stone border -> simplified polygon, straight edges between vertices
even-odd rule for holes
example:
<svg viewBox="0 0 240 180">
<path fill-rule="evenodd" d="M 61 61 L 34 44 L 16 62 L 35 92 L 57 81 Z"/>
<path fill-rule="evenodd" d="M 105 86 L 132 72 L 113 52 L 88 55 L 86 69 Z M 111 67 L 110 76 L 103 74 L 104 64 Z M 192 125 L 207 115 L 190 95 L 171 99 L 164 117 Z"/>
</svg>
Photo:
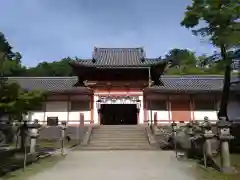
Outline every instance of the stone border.
<svg viewBox="0 0 240 180">
<path fill-rule="evenodd" d="M 145 126 L 145 131 L 146 131 L 149 143 L 151 146 L 159 148 L 158 144 L 153 133 L 152 132 L 152 131 L 148 125 L 146 128 Z"/>
</svg>

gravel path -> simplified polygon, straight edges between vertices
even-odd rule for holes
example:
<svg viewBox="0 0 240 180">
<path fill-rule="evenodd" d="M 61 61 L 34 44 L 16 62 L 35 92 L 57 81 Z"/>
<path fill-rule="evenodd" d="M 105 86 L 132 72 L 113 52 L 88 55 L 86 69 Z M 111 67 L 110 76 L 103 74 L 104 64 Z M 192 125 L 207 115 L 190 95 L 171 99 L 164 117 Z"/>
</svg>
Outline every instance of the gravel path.
<svg viewBox="0 0 240 180">
<path fill-rule="evenodd" d="M 54 167 L 32 177 L 28 180 L 94 180 L 153 180 L 196 180 L 189 174 L 191 166 L 189 163 L 183 162 L 176 160 L 173 152 L 167 151 L 72 151 L 65 159 L 54 166 Z"/>
</svg>

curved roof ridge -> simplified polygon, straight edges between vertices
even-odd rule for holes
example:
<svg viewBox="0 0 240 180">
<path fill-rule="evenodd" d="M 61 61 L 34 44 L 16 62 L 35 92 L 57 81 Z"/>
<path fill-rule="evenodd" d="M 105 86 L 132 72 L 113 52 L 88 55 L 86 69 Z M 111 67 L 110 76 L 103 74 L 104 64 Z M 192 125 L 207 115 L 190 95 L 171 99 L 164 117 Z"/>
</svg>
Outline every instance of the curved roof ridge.
<svg viewBox="0 0 240 180">
<path fill-rule="evenodd" d="M 201 79 L 221 79 L 225 77 L 222 75 L 162 75 L 162 78 L 173 78 L 188 79 L 196 79 L 194 78 Z"/>
<path fill-rule="evenodd" d="M 31 76 L 33 77 L 25 76 L 15 76 L 17 77 L 11 76 L 13 77 L 6 77 L 4 78 L 13 79 L 70 79 L 77 78 L 77 76 Z"/>
</svg>

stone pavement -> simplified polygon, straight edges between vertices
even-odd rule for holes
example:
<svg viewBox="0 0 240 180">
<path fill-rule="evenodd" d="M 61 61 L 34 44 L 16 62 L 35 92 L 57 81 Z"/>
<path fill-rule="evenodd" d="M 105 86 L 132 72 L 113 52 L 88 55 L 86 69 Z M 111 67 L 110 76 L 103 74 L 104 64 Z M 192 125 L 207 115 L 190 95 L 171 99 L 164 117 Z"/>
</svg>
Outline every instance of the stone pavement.
<svg viewBox="0 0 240 180">
<path fill-rule="evenodd" d="M 196 180 L 190 173 L 191 167 L 191 163 L 183 162 L 176 160 L 174 153 L 170 151 L 72 151 L 65 159 L 57 164 L 52 168 L 45 171 L 34 176 L 29 178 L 29 180 L 98 180 L 157 180 Z"/>
</svg>

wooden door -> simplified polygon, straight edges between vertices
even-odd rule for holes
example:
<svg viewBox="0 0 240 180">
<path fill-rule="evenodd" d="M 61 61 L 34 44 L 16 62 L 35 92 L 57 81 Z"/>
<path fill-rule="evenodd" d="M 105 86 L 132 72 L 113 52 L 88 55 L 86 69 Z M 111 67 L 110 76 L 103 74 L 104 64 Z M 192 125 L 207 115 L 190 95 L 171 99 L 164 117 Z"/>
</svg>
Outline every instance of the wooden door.
<svg viewBox="0 0 240 180">
<path fill-rule="evenodd" d="M 190 101 L 188 100 L 172 100 L 171 102 L 171 106 L 172 120 L 175 121 L 190 121 L 191 119 L 191 114 Z"/>
</svg>

